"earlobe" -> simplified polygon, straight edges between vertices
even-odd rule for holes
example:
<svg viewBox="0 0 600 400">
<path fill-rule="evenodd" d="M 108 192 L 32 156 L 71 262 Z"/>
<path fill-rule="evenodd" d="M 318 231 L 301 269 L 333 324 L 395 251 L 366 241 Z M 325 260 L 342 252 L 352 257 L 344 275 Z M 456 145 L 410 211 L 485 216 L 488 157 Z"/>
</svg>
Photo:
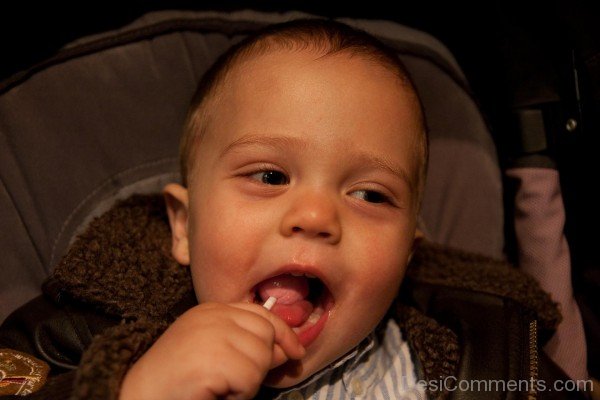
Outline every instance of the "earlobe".
<svg viewBox="0 0 600 400">
<path fill-rule="evenodd" d="M 425 236 L 423 232 L 418 228 L 415 231 L 414 239 L 414 243 L 417 244 L 420 240 L 425 239 Z"/>
<path fill-rule="evenodd" d="M 186 265 L 190 265 L 188 226 L 189 211 L 188 213 L 188 190 L 179 184 L 167 184 L 163 190 L 163 195 L 165 200 L 172 236 L 172 255 L 179 264 Z"/>
<path fill-rule="evenodd" d="M 425 237 L 422 231 L 421 230 L 417 228 L 415 232 L 415 235 L 413 240 L 413 244 L 412 244 L 410 253 L 408 257 L 408 261 L 407 263 L 408 265 L 411 261 L 413 257 L 415 251 L 420 241 L 424 239 Z"/>
</svg>

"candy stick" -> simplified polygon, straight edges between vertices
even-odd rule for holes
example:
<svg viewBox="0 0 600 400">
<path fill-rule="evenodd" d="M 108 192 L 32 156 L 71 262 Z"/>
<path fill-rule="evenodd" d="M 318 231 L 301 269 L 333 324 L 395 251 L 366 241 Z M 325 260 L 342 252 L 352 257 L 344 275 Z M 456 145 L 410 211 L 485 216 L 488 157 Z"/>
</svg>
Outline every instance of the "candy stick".
<svg viewBox="0 0 600 400">
<path fill-rule="evenodd" d="M 272 306 L 273 307 L 277 300 L 275 297 L 271 296 L 264 302 L 263 307 L 267 309 L 267 310 L 271 310 Z"/>
</svg>

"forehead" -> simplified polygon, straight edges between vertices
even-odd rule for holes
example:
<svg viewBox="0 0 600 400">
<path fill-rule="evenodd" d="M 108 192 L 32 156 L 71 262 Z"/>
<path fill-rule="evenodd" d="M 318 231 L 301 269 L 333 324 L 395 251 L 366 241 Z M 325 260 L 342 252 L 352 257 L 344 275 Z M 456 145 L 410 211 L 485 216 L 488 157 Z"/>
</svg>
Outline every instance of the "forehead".
<svg viewBox="0 0 600 400">
<path fill-rule="evenodd" d="M 379 95 L 396 97 L 408 94 L 409 90 L 396 71 L 367 55 L 354 53 L 347 50 L 334 53 L 327 53 L 310 49 L 296 50 L 273 50 L 265 54 L 249 55 L 234 65 L 226 77 L 223 87 L 225 93 L 244 95 L 295 94 L 299 89 L 311 90 L 311 96 L 320 97 L 328 93 L 337 93 L 345 87 L 347 92 L 360 87 L 366 97 L 375 92 Z"/>
<path fill-rule="evenodd" d="M 412 163 L 414 156 L 414 146 L 420 131 L 420 115 L 417 102 L 413 92 L 398 76 L 395 72 L 368 58 L 343 52 L 327 55 L 310 50 L 281 50 L 258 56 L 248 57 L 233 67 L 219 87 L 213 101 L 203 146 L 211 143 L 222 148 L 246 135 L 280 135 L 301 138 L 310 145 L 317 148 L 361 147 L 375 153 L 390 153 L 392 149 Z"/>
<path fill-rule="evenodd" d="M 348 123 L 362 122 L 367 123 L 376 118 L 390 123 L 404 121 L 403 125 L 418 124 L 419 120 L 418 104 L 412 90 L 399 78 L 397 73 L 375 61 L 364 56 L 342 52 L 326 55 L 312 50 L 275 50 L 265 54 L 254 56 L 248 56 L 233 67 L 219 86 L 214 104 L 216 112 L 235 112 L 235 116 L 245 120 L 254 119 L 263 114 L 285 113 L 288 117 L 295 114 L 304 119 L 319 117 L 324 121 L 327 114 L 333 119 L 346 117 Z M 373 107 L 364 107 L 370 104 L 376 105 L 380 112 L 373 113 Z"/>
</svg>

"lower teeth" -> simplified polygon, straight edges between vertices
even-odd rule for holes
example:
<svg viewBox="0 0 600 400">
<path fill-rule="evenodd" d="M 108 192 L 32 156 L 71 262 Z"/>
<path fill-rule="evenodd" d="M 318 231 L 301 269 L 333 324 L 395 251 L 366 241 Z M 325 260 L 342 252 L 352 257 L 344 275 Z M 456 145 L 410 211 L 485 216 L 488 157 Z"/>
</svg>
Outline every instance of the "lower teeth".
<svg viewBox="0 0 600 400">
<path fill-rule="evenodd" d="M 315 312 L 314 312 L 309 316 L 308 321 L 311 324 L 315 324 L 320 319 L 321 315 L 320 315 Z"/>
<path fill-rule="evenodd" d="M 302 328 L 306 328 L 306 325 L 312 326 L 316 324 L 318 322 L 322 315 L 317 312 L 313 312 L 309 317 L 302 327 L 293 327 L 292 329 L 295 333 L 299 333 L 301 329 Z"/>
</svg>

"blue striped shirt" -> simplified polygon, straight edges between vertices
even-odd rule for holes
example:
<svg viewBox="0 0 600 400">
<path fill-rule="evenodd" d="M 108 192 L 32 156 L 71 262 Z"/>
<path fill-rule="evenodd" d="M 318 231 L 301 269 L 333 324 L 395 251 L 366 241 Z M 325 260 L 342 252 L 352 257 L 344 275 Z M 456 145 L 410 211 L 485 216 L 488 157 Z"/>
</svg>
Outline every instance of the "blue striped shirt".
<svg viewBox="0 0 600 400">
<path fill-rule="evenodd" d="M 389 319 L 382 333 L 378 334 L 373 333 L 350 353 L 315 375 L 304 383 L 282 392 L 274 399 L 279 400 L 327 400 L 350 399 L 386 399 L 426 400 L 425 389 L 417 383 L 417 379 L 408 344 L 403 339 L 400 329 L 393 319 Z"/>
</svg>

